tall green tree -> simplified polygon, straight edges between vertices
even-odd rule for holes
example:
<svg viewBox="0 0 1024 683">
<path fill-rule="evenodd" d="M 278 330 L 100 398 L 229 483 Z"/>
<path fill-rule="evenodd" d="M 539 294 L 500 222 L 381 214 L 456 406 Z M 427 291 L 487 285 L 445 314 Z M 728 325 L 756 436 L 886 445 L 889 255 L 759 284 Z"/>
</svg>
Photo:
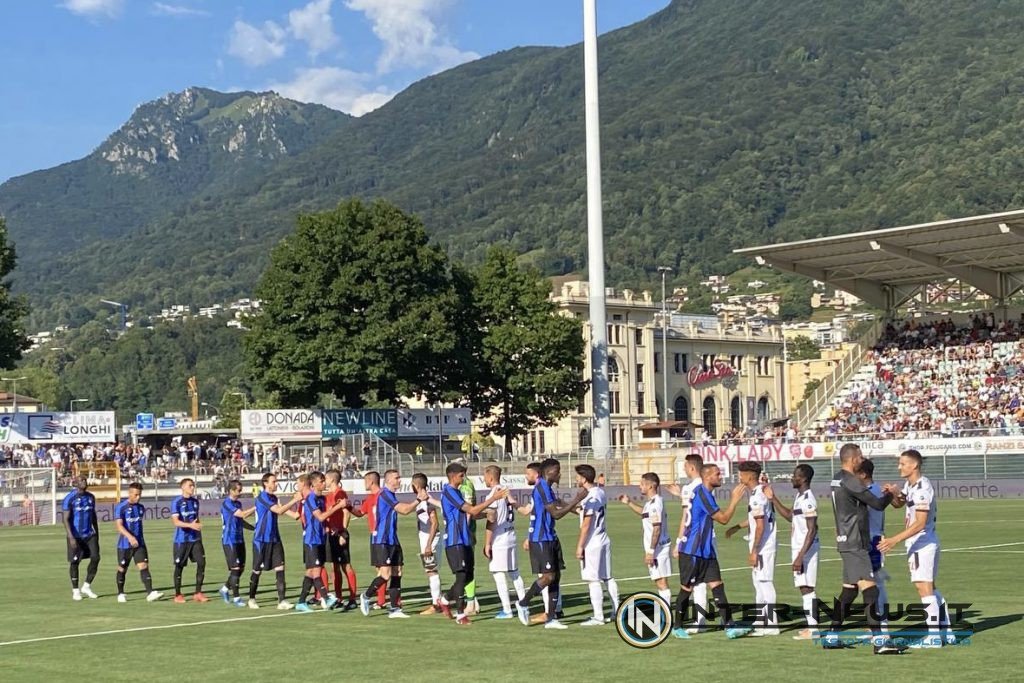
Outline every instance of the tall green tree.
<svg viewBox="0 0 1024 683">
<path fill-rule="evenodd" d="M 24 326 L 24 320 L 29 312 L 29 307 L 23 297 L 13 296 L 10 289 L 10 283 L 8 279 L 15 267 L 17 259 L 14 245 L 8 241 L 8 232 L 5 219 L 0 215 L 0 368 L 8 369 L 21 359 L 22 352 L 30 346 Z"/>
<path fill-rule="evenodd" d="M 584 378 L 584 343 L 580 321 L 557 315 L 556 308 L 549 298 L 550 284 L 537 270 L 520 268 L 515 252 L 509 248 L 499 246 L 490 248 L 484 262 L 475 273 L 474 304 L 480 338 L 480 359 L 470 369 L 470 403 L 486 434 L 496 434 L 503 437 L 506 451 L 511 452 L 513 440 L 538 426 L 550 425 L 577 406 L 587 387 Z"/>
<path fill-rule="evenodd" d="M 794 361 L 820 359 L 821 355 L 821 350 L 820 346 L 816 341 L 805 335 L 798 335 L 787 341 L 787 350 L 788 360 Z"/>
<path fill-rule="evenodd" d="M 262 301 L 260 313 L 252 322 L 244 347 L 255 378 L 266 390 L 277 393 L 285 406 L 312 406 L 320 394 L 334 394 L 348 407 L 395 401 L 403 396 L 422 395 L 436 400 L 452 383 L 449 371 L 458 333 L 454 319 L 458 307 L 447 258 L 440 249 L 429 244 L 422 222 L 385 202 L 366 203 L 352 198 L 331 211 L 298 216 L 296 231 L 275 247 L 255 295 Z"/>
</svg>

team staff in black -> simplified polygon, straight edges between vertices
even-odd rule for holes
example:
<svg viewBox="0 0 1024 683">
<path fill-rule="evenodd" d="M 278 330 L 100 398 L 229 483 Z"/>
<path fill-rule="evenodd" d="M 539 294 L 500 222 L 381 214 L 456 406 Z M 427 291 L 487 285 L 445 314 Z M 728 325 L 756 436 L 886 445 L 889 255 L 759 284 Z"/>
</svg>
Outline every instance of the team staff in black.
<svg viewBox="0 0 1024 683">
<path fill-rule="evenodd" d="M 847 612 L 859 593 L 863 593 L 867 623 L 872 631 L 875 654 L 898 654 L 906 648 L 898 648 L 886 637 L 881 634 L 879 619 L 874 608 L 877 602 L 878 590 L 870 556 L 869 507 L 881 511 L 893 501 L 894 487 L 890 483 L 883 486 L 881 498 L 867 489 L 855 472 L 864 459 L 860 447 L 849 442 L 840 449 L 841 469 L 830 483 L 836 529 L 836 543 L 843 566 L 843 587 L 836 603 L 830 630 L 823 640 L 824 649 L 841 649 L 848 646 L 838 636 Z"/>
</svg>

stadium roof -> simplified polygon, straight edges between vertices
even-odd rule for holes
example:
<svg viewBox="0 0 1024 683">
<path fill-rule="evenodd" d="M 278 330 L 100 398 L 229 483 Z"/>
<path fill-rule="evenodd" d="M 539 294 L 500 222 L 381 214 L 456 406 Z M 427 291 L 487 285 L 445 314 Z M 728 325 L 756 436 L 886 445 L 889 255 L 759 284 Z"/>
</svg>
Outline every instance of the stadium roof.
<svg viewBox="0 0 1024 683">
<path fill-rule="evenodd" d="M 998 300 L 1003 300 L 1024 287 L 1024 209 L 1008 212 L 757 247 L 738 249 L 733 253 L 754 257 L 760 264 L 809 277 L 850 293 L 879 308 L 893 310 L 914 296 L 921 286 L 954 278 Z"/>
</svg>

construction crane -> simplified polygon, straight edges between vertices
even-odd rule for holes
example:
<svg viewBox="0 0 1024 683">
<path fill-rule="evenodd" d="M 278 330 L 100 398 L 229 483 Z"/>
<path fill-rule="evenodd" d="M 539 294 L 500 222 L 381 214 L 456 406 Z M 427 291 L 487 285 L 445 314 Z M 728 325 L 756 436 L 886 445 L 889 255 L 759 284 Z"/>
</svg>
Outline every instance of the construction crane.
<svg viewBox="0 0 1024 683">
<path fill-rule="evenodd" d="M 198 421 L 199 407 L 199 397 L 198 384 L 196 376 L 190 376 L 186 382 L 188 391 L 188 395 L 191 399 L 191 414 L 193 422 Z"/>
</svg>

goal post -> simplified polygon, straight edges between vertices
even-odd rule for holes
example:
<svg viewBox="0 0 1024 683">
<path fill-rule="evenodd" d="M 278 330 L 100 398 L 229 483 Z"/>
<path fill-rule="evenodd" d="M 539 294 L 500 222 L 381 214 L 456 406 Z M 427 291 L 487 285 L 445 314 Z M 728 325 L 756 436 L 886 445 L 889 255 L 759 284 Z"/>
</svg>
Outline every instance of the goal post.
<svg viewBox="0 0 1024 683">
<path fill-rule="evenodd" d="M 6 526 L 53 525 L 57 524 L 59 506 L 57 486 L 57 473 L 55 468 L 0 468 L 0 525 Z"/>
</svg>

